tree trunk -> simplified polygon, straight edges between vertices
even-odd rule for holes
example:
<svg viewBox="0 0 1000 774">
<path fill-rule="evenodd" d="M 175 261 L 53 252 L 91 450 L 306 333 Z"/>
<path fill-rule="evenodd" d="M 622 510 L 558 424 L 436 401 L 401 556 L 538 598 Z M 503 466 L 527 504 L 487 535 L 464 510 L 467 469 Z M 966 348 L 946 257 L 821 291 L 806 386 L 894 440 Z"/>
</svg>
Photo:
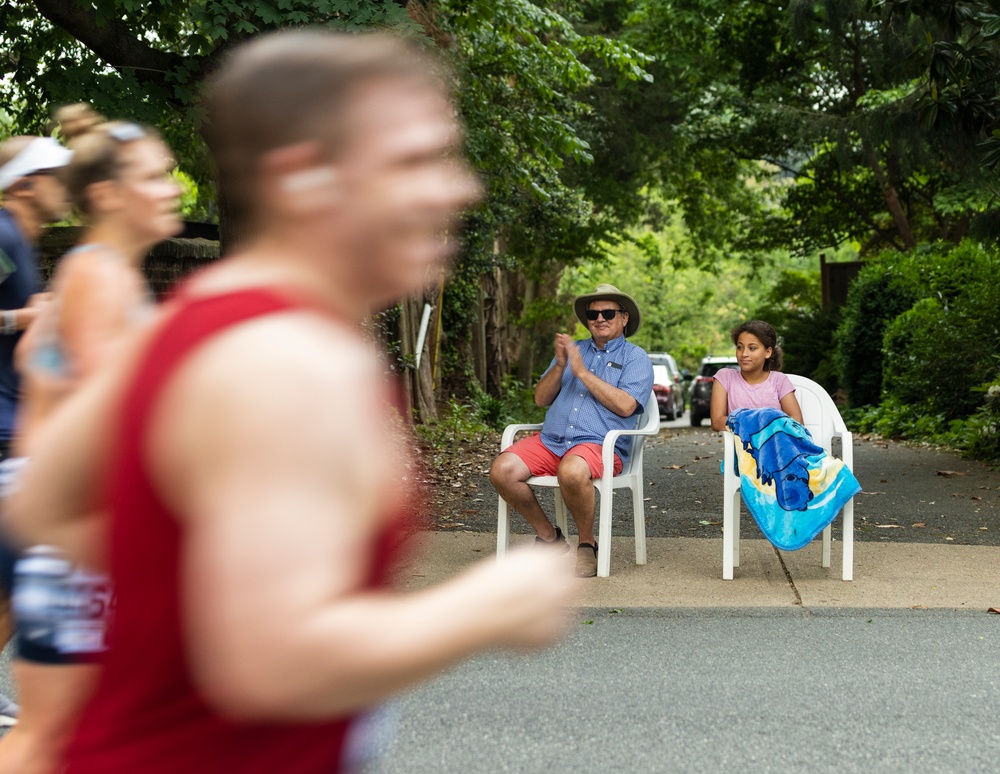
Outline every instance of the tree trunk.
<svg viewBox="0 0 1000 774">
<path fill-rule="evenodd" d="M 530 335 L 525 335 L 525 331 L 521 328 L 517 343 L 517 377 L 520 382 L 525 385 L 531 384 L 533 380 L 535 348 Z M 538 289 L 538 284 L 536 280 L 526 279 L 521 297 L 523 301 L 522 313 L 534 303 Z"/>
<path fill-rule="evenodd" d="M 508 319 L 506 297 L 502 275 L 499 267 L 494 267 L 482 275 L 481 282 L 483 293 L 483 302 L 486 378 L 484 388 L 489 395 L 500 397 L 502 392 L 503 377 L 509 373 L 510 360 L 507 337 L 507 323 Z"/>
<path fill-rule="evenodd" d="M 883 194 L 889 212 L 905 248 L 910 249 L 916 247 L 917 241 L 900 200 L 897 187 L 883 165 L 871 143 L 866 141 L 867 151 L 870 166 Z"/>
<path fill-rule="evenodd" d="M 471 343 L 473 367 L 476 380 L 482 385 L 486 384 L 487 358 L 485 323 L 485 312 L 484 291 L 481 285 L 477 289 L 476 316 L 472 326 L 471 335 Z"/>
<path fill-rule="evenodd" d="M 423 423 L 437 418 L 436 404 L 431 375 L 431 361 L 427 354 L 430 336 L 424 338 L 419 368 L 416 363 L 417 359 L 416 345 L 425 302 L 423 297 L 405 299 L 401 304 L 398 333 L 402 357 L 407 366 L 404 371 L 404 387 L 408 404 L 412 412 L 414 421 Z"/>
</svg>

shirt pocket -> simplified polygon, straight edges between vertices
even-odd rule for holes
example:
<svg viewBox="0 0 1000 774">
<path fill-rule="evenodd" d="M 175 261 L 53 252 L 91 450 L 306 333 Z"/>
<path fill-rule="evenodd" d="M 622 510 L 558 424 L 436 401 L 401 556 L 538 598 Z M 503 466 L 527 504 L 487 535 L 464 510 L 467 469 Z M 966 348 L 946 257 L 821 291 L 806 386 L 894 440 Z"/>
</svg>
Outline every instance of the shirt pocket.
<svg viewBox="0 0 1000 774">
<path fill-rule="evenodd" d="M 611 386 L 618 387 L 623 378 L 624 368 L 622 364 L 617 363 L 613 360 L 608 360 L 600 368 L 599 377 Z"/>
</svg>

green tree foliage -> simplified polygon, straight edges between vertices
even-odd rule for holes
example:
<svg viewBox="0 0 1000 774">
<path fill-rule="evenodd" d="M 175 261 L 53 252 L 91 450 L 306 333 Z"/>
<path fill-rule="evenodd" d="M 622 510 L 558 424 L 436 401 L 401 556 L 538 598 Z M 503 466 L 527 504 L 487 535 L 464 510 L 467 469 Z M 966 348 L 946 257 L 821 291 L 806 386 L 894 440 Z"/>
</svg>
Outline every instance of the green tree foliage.
<svg viewBox="0 0 1000 774">
<path fill-rule="evenodd" d="M 694 371 L 706 354 L 728 354 L 734 350 L 728 334 L 733 327 L 753 317 L 769 301 L 771 289 L 782 282 L 783 270 L 768 266 L 756 270 L 750 264 L 735 257 L 721 258 L 716 271 L 699 268 L 686 259 L 692 248 L 689 234 L 678 213 L 666 229 L 655 232 L 647 228 L 635 231 L 630 240 L 612 247 L 607 260 L 571 268 L 565 272 L 561 288 L 561 330 L 582 338 L 589 334 L 576 320 L 571 309 L 571 299 L 577 295 L 592 292 L 598 284 L 608 282 L 635 298 L 642 312 L 642 327 L 631 340 L 648 351 L 665 351 L 674 355 L 680 365 Z M 794 274 L 803 278 L 803 285 L 818 286 L 818 257 L 794 258 L 786 256 Z M 543 366 L 548 364 L 551 353 L 551 341 L 549 347 Z M 803 346 L 813 348 L 813 342 L 803 342 Z M 811 298 L 814 294 L 811 288 L 805 293 Z"/>
<path fill-rule="evenodd" d="M 591 143 L 603 118 L 588 97 L 605 82 L 649 82 L 649 58 L 626 43 L 599 35 L 578 32 L 574 23 L 580 21 L 583 3 L 563 3 L 556 12 L 551 6 L 518 0 L 503 3 L 442 1 L 408 4 L 412 15 L 447 54 L 457 73 L 459 107 L 468 130 L 468 153 L 487 187 L 487 200 L 469 216 L 463 237 L 464 248 L 451 273 L 444 299 L 444 329 L 450 332 L 443 364 L 446 378 L 455 390 L 472 375 L 468 339 L 484 292 L 492 303 L 505 293 L 503 287 L 482 288 L 497 266 L 524 282 L 541 283 L 567 265 L 602 255 L 605 242 L 613 242 L 634 218 L 630 209 L 596 204 L 600 173 L 582 179 L 578 170 L 594 165 Z M 550 316 L 550 297 L 541 294 L 535 302 L 527 300 L 516 290 L 506 302 L 513 324 L 494 334 L 511 340 Z M 504 374 L 486 375 L 491 391 L 500 392 Z M 510 364 L 493 362 L 491 366 L 507 369 Z"/>
<path fill-rule="evenodd" d="M 200 184 L 210 183 L 208 164 L 196 132 L 201 120 L 196 101 L 198 85 L 229 46 L 263 31 L 306 24 L 319 24 L 348 31 L 377 27 L 417 31 L 402 4 L 369 0 L 287 0 L 259 2 L 246 0 L 201 0 L 195 3 L 167 0 L 150 4 L 133 0 L 95 0 L 87 3 L 70 0 L 36 0 L 32 3 L 3 3 L 0 14 L 4 55 L 0 61 L 0 92 L 11 109 L 18 132 L 44 132 L 52 109 L 62 104 L 85 101 L 109 117 L 127 117 L 160 127 L 187 172 Z"/>
<path fill-rule="evenodd" d="M 991 135 L 1000 124 L 996 82 L 1000 57 L 997 16 L 987 2 L 930 3 L 900 0 L 873 3 L 862 0 L 789 0 L 777 3 L 732 3 L 721 0 L 645 0 L 637 4 L 632 21 L 647 50 L 661 59 L 673 58 L 687 75 L 687 93 L 700 93 L 700 103 L 676 129 L 691 157 L 725 152 L 731 160 L 728 169 L 747 160 L 770 163 L 786 185 L 765 189 L 780 207 L 766 208 L 758 199 L 728 213 L 733 224 L 745 224 L 741 249 L 749 251 L 781 247 L 807 252 L 853 239 L 869 254 L 883 248 L 911 249 L 919 242 L 962 239 L 976 220 L 995 206 L 996 180 L 981 169 L 981 163 L 1000 160 L 1000 136 Z M 715 175 L 725 165 L 705 167 L 707 176 Z M 685 186 L 692 179 L 686 172 L 680 179 Z"/>
</svg>

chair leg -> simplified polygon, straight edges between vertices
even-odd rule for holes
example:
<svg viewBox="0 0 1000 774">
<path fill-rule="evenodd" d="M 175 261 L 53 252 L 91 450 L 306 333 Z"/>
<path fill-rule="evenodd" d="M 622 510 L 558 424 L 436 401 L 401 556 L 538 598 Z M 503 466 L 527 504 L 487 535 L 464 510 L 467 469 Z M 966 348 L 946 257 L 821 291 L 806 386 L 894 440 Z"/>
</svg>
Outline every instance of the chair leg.
<svg viewBox="0 0 1000 774">
<path fill-rule="evenodd" d="M 734 567 L 740 567 L 741 527 L 741 498 L 739 486 L 737 486 L 733 498 L 733 519 L 732 523 L 733 539 L 733 563 Z"/>
<path fill-rule="evenodd" d="M 611 530 L 612 498 L 609 486 L 607 492 L 599 490 L 600 504 L 599 513 L 598 554 L 598 564 L 597 577 L 610 577 Z"/>
<path fill-rule="evenodd" d="M 823 568 L 830 568 L 831 563 L 832 523 L 825 527 L 822 533 L 822 551 L 821 564 Z"/>
<path fill-rule="evenodd" d="M 646 530 L 643 495 L 643 485 L 640 477 L 636 477 L 636 480 L 632 488 L 633 494 L 633 504 L 634 526 L 636 550 L 636 565 L 644 565 L 647 563 L 646 546 Z"/>
<path fill-rule="evenodd" d="M 853 561 L 854 545 L 853 536 L 854 520 L 853 507 L 854 503 L 853 498 L 843 507 L 843 558 L 842 579 L 845 581 L 853 581 Z"/>
<path fill-rule="evenodd" d="M 509 547 L 510 529 L 509 511 L 507 503 L 502 497 L 498 497 L 497 546 L 496 552 L 498 559 L 504 556 Z"/>
<path fill-rule="evenodd" d="M 734 577 L 734 567 L 738 566 L 739 520 L 740 503 L 738 489 L 735 496 L 727 493 L 724 504 L 723 527 L 723 579 L 731 581 Z"/>
<path fill-rule="evenodd" d="M 559 488 L 553 490 L 554 496 L 556 525 L 561 529 L 564 536 L 568 534 L 568 524 L 567 509 Z"/>
<path fill-rule="evenodd" d="M 734 518 L 734 511 L 738 506 L 738 482 L 734 474 L 735 462 L 735 454 L 732 442 L 727 436 L 725 443 L 723 473 L 723 488 L 724 492 L 723 513 L 723 580 L 730 580 L 734 579 L 734 565 L 736 540 Z"/>
</svg>

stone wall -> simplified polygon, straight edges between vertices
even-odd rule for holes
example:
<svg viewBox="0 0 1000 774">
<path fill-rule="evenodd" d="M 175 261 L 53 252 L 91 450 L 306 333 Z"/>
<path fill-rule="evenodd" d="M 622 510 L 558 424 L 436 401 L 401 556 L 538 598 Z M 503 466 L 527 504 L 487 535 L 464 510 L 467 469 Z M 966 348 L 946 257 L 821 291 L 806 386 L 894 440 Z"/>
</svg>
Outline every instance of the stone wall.
<svg viewBox="0 0 1000 774">
<path fill-rule="evenodd" d="M 163 241 L 152 248 L 144 263 L 143 270 L 152 291 L 158 299 L 162 298 L 179 279 L 217 259 L 219 255 L 219 241 L 197 237 L 193 238 L 174 238 Z M 39 267 L 46 283 L 51 276 L 59 259 L 81 240 L 86 230 L 82 227 L 53 227 L 44 230 L 40 243 Z"/>
</svg>

